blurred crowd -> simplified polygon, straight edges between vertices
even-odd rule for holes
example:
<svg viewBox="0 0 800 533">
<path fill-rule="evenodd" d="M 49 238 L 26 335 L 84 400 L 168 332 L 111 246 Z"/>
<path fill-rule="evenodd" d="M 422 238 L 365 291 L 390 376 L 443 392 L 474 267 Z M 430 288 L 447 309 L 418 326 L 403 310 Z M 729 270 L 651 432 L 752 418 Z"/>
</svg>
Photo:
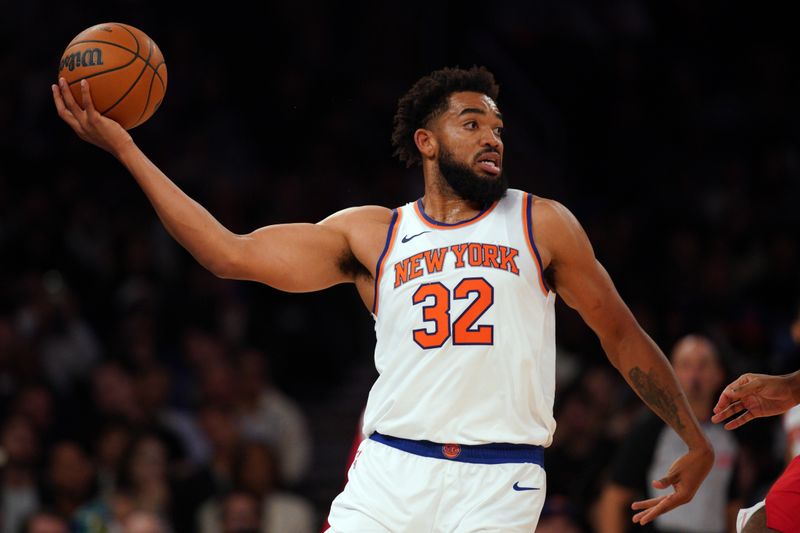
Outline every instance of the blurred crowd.
<svg viewBox="0 0 800 533">
<path fill-rule="evenodd" d="M 500 2 L 480 9 L 444 2 L 380 3 L 367 8 L 341 3 L 226 4 L 226 9 L 183 8 L 139 0 L 87 2 L 81 7 L 35 0 L 6 6 L 0 21 L 0 404 L 0 529 L 1 533 L 79 531 L 174 532 L 316 531 L 342 482 L 348 448 L 369 384 L 342 403 L 342 387 L 354 372 L 371 364 L 372 320 L 349 287 L 312 295 L 287 295 L 251 284 L 218 280 L 198 267 L 164 232 L 143 196 L 112 158 L 78 140 L 54 113 L 49 90 L 63 48 L 81 29 L 111 19 L 142 28 L 158 43 L 166 58 L 170 79 L 164 104 L 150 122 L 133 131 L 134 139 L 164 171 L 233 231 L 244 232 L 269 223 L 319 220 L 340 208 L 369 203 L 393 206 L 416 199 L 423 189 L 419 172 L 392 160 L 389 139 L 396 101 L 418 77 L 444 65 L 484 64 L 497 75 L 506 123 L 506 167 L 512 186 L 557 199 L 577 214 L 618 288 L 642 325 L 667 353 L 686 333 L 705 333 L 716 346 L 725 379 L 746 371 L 782 372 L 800 368 L 800 352 L 790 333 L 800 299 L 800 159 L 797 55 L 790 18 L 776 5 L 754 7 L 741 2 L 658 2 L 645 0 Z M 546 457 L 549 496 L 540 531 L 591 531 L 597 527 L 600 501 L 612 479 L 618 454 L 643 415 L 641 404 L 605 359 L 596 339 L 573 311 L 558 308 L 558 434 Z M 759 499 L 784 464 L 786 435 L 779 420 L 763 420 L 736 431 L 735 498 L 747 505 Z M 341 437 L 313 437 L 319 426 L 308 421 L 310 405 L 325 426 L 338 426 Z M 327 469 L 313 467 L 331 449 L 339 450 Z"/>
<path fill-rule="evenodd" d="M 48 297 L 16 317 L 20 321 L 27 317 L 35 327 L 31 337 L 16 335 L 19 323 L 4 323 L 3 364 L 3 422 L 0 431 L 0 516 L 3 532 L 16 532 L 31 513 L 45 511 L 70 523 L 71 531 L 100 532 L 143 531 L 128 523 L 143 512 L 152 519 L 151 532 L 316 531 L 318 516 L 310 503 L 287 489 L 299 485 L 308 471 L 311 445 L 307 422 L 298 406 L 269 381 L 266 355 L 251 348 L 232 353 L 212 336 L 199 330 L 187 330 L 183 338 L 181 368 L 171 367 L 143 350 L 137 360 L 98 357 L 98 340 L 81 317 Z M 61 360 L 68 379 L 52 380 L 47 364 Z M 252 516 L 247 526 L 231 526 L 243 512 Z M 26 368 L 15 368 L 15 362 L 25 362 Z"/>
</svg>

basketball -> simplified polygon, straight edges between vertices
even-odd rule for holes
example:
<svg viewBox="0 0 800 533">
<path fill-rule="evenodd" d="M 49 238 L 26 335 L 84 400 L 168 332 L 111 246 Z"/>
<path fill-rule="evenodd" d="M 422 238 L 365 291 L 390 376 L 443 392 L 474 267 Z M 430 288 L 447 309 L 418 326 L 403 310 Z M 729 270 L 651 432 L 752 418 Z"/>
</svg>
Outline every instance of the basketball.
<svg viewBox="0 0 800 533">
<path fill-rule="evenodd" d="M 59 77 L 65 78 L 76 101 L 82 105 L 80 81 L 86 78 L 90 84 L 92 100 L 96 109 L 103 115 L 117 122 L 129 130 L 147 121 L 162 103 L 167 85 L 167 70 L 162 53 L 154 41 L 143 32 L 131 26 L 118 23 L 106 23 L 93 26 L 79 33 L 67 46 L 62 56 L 59 67 Z"/>
</svg>

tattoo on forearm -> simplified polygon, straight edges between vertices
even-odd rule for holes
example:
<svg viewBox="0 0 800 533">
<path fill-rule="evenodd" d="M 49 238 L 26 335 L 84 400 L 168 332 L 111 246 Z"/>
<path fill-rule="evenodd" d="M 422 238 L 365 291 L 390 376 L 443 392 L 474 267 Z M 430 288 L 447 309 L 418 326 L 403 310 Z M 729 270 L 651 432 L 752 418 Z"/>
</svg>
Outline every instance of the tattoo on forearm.
<svg viewBox="0 0 800 533">
<path fill-rule="evenodd" d="M 629 377 L 636 390 L 645 402 L 655 411 L 659 414 L 677 430 L 682 431 L 685 427 L 680 418 L 678 412 L 678 408 L 673 397 L 659 385 L 652 370 L 649 374 L 645 374 L 639 367 L 635 367 L 629 371 Z"/>
</svg>

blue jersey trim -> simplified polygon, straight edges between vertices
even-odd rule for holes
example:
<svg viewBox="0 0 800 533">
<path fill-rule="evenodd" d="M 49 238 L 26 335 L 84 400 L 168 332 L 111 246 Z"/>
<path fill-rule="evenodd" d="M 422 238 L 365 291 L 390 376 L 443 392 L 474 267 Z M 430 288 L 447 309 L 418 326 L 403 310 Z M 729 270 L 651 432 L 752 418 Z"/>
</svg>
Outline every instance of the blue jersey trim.
<svg viewBox="0 0 800 533">
<path fill-rule="evenodd" d="M 541 258 L 533 237 L 532 214 L 533 195 L 527 193 L 527 204 L 526 208 L 527 224 L 527 229 L 529 241 L 531 244 L 539 267 L 542 283 L 547 291 L 552 291 L 544 278 L 544 271 Z"/>
<path fill-rule="evenodd" d="M 377 262 L 374 278 L 374 293 L 373 298 L 372 313 L 375 314 L 378 297 L 378 291 L 381 274 L 381 270 L 383 262 L 391 244 L 394 227 L 397 221 L 398 213 L 397 209 L 392 209 L 392 218 L 390 222 L 384 247 Z"/>
<path fill-rule="evenodd" d="M 544 467 L 543 447 L 537 445 L 496 443 L 479 445 L 461 445 L 434 443 L 430 441 L 406 439 L 384 435 L 375 432 L 368 438 L 386 445 L 415 455 L 452 461 L 479 464 L 532 463 Z"/>
</svg>

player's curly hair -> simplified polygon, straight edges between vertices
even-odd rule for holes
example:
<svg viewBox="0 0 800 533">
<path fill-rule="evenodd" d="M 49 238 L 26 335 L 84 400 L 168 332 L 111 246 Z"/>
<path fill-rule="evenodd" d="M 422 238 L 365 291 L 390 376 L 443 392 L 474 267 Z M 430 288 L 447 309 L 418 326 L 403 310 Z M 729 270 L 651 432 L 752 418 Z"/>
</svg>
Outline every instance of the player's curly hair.
<svg viewBox="0 0 800 533">
<path fill-rule="evenodd" d="M 447 109 L 449 96 L 455 92 L 467 91 L 482 93 L 496 101 L 500 87 L 496 84 L 493 74 L 484 67 L 474 66 L 468 69 L 445 68 L 433 72 L 417 81 L 413 86 L 398 102 L 398 107 L 393 121 L 392 144 L 395 149 L 394 154 L 409 167 L 415 163 L 421 163 L 421 157 L 413 139 L 416 130 L 427 125 L 431 120 Z"/>
</svg>

